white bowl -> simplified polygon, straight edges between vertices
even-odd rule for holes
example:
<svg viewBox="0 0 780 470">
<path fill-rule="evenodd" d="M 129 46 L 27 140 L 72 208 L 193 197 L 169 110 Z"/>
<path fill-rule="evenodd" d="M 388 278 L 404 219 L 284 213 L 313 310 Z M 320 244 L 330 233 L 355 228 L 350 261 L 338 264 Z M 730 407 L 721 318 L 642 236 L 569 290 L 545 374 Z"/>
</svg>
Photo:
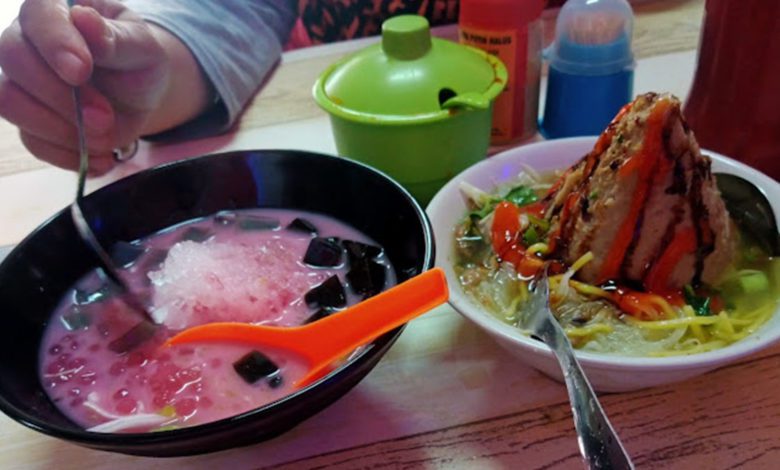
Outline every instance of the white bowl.
<svg viewBox="0 0 780 470">
<path fill-rule="evenodd" d="M 444 269 L 450 288 L 450 304 L 460 313 L 490 334 L 497 342 L 523 362 L 558 380 L 562 380 L 561 370 L 550 349 L 541 342 L 534 340 L 490 314 L 468 297 L 462 289 L 453 270 L 453 229 L 466 213 L 466 208 L 458 186 L 464 181 L 489 192 L 498 184 L 514 180 L 525 165 L 541 172 L 568 167 L 591 150 L 596 137 L 581 137 L 540 142 L 512 149 L 489 158 L 467 169 L 455 177 L 438 192 L 426 209 L 433 225 L 437 253 L 436 264 Z M 754 334 L 722 349 L 691 355 L 667 357 L 630 357 L 577 351 L 576 355 L 595 389 L 601 391 L 627 391 L 679 381 L 701 374 L 763 349 L 780 339 L 780 312 L 776 311 L 770 320 Z M 780 184 L 767 176 L 743 164 L 713 152 L 703 151 L 712 157 L 714 171 L 735 174 L 751 181 L 763 191 L 772 203 L 776 219 L 780 220 Z"/>
</svg>

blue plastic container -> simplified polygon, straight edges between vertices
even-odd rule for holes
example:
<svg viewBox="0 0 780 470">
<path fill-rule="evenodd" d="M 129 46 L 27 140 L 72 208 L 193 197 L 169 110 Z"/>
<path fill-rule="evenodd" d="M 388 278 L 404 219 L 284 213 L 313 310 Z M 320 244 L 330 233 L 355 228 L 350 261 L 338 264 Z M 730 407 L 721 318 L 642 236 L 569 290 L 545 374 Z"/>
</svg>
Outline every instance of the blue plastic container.
<svg viewBox="0 0 780 470">
<path fill-rule="evenodd" d="M 631 45 L 633 14 L 626 0 L 569 0 L 561 10 L 556 25 L 556 40 L 546 52 L 546 56 L 549 61 L 549 71 L 544 115 L 539 128 L 546 138 L 555 138 L 598 134 L 605 128 L 622 106 L 632 99 L 634 60 Z"/>
</svg>

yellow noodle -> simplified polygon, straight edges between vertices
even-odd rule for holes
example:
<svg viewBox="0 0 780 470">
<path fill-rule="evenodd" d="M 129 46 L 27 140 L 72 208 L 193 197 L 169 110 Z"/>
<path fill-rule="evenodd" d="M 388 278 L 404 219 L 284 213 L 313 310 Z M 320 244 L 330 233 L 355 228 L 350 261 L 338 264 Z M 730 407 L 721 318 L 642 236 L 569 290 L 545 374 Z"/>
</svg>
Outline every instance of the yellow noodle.
<svg viewBox="0 0 780 470">
<path fill-rule="evenodd" d="M 574 262 L 570 268 L 571 271 L 575 272 L 577 271 L 594 258 L 594 256 L 592 252 L 589 251 L 583 255 Z"/>
<path fill-rule="evenodd" d="M 739 339 L 743 338 L 754 332 L 765 323 L 774 312 L 777 305 L 776 303 L 770 303 L 762 307 L 751 312 L 747 316 L 755 316 L 755 319 L 748 325 L 737 335 Z"/>
<path fill-rule="evenodd" d="M 664 297 L 655 294 L 651 294 L 651 303 L 660 308 L 666 318 L 669 319 L 677 318 L 679 316 L 677 313 Z"/>
<path fill-rule="evenodd" d="M 706 341 L 703 330 L 700 325 L 696 324 L 690 324 L 689 328 L 693 335 L 702 343 Z M 690 305 L 685 305 L 682 309 L 683 314 L 688 318 L 694 318 L 696 317 L 695 313 L 693 309 Z"/>
<path fill-rule="evenodd" d="M 614 329 L 610 325 L 602 323 L 595 323 L 597 324 L 592 324 L 582 327 L 571 327 L 564 330 L 567 336 L 572 337 L 583 337 L 593 335 L 599 333 L 611 333 Z"/>
<path fill-rule="evenodd" d="M 725 311 L 721 311 L 716 317 L 720 320 L 714 325 L 713 330 L 714 335 L 728 341 L 734 341 L 735 331 L 733 325 L 732 325 L 728 316 Z"/>
<path fill-rule="evenodd" d="M 545 243 L 539 242 L 529 246 L 526 250 L 527 253 L 534 254 L 547 254 L 549 251 L 549 246 Z"/>
<path fill-rule="evenodd" d="M 610 296 L 608 292 L 596 286 L 578 281 L 574 280 L 570 280 L 569 284 L 576 290 L 582 294 L 594 297 L 609 298 Z"/>
<path fill-rule="evenodd" d="M 519 293 L 520 298 L 523 303 L 528 299 L 528 285 L 526 282 L 522 281 L 518 281 L 518 285 Z"/>
<path fill-rule="evenodd" d="M 666 320 L 645 321 L 639 320 L 629 316 L 626 316 L 624 320 L 631 325 L 641 328 L 656 330 L 672 329 L 676 328 L 685 327 L 692 325 L 713 325 L 718 321 L 718 317 L 712 316 L 707 316 L 685 317 Z"/>
<path fill-rule="evenodd" d="M 724 347 L 728 344 L 726 341 L 718 340 L 713 340 L 690 348 L 677 350 L 655 351 L 650 353 L 649 356 L 660 357 L 664 357 L 700 353 Z"/>
<path fill-rule="evenodd" d="M 769 303 L 756 309 L 747 312 L 743 314 L 737 315 L 740 317 L 736 320 L 744 321 L 748 321 L 752 323 L 762 318 L 769 316 L 768 314 L 771 314 L 777 306 L 777 303 Z"/>
<path fill-rule="evenodd" d="M 518 311 L 518 307 L 522 301 L 522 296 L 516 296 L 512 301 L 507 309 L 504 313 L 504 317 L 509 320 L 515 320 L 515 315 Z"/>
</svg>

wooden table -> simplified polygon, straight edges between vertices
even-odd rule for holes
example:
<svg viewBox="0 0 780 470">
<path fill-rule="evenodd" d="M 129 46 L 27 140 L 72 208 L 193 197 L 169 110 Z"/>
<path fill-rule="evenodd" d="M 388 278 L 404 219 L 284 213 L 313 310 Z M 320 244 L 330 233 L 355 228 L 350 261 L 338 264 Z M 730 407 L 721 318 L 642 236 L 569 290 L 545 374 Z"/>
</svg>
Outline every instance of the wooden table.
<svg viewBox="0 0 780 470">
<path fill-rule="evenodd" d="M 124 469 L 137 468 L 466 468 L 581 468 L 565 387 L 514 360 L 447 305 L 414 321 L 379 365 L 359 386 L 331 407 L 281 437 L 255 446 L 202 456 L 171 459 L 150 459 L 93 451 L 45 437 L 0 416 L 0 468 Z M 779 468 L 780 460 L 780 346 L 687 382 L 629 393 L 601 395 L 602 402 L 638 468 Z M 92 183 L 92 188 L 154 163 L 230 148 L 294 147 L 329 152 L 335 151 L 325 116 L 311 100 L 309 90 L 319 71 L 338 57 L 364 43 L 325 46 L 288 54 L 249 108 L 235 133 L 195 142 L 155 147 L 144 145 L 138 157 L 110 175 Z M 671 90 L 684 97 L 691 80 L 704 0 L 671 0 L 636 3 L 635 48 L 638 58 L 636 91 Z M 0 121 L 0 245 L 16 243 L 37 224 L 69 202 L 75 182 L 72 175 L 37 162 L 23 149 L 11 125 Z"/>
</svg>

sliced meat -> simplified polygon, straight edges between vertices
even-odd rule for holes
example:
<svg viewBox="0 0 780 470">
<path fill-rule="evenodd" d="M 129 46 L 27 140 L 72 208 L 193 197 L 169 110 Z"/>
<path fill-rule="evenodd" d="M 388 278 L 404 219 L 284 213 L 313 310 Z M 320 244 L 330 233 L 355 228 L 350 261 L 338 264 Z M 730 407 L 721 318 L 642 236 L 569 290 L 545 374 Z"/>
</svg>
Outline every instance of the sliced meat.
<svg viewBox="0 0 780 470">
<path fill-rule="evenodd" d="M 710 159 L 702 155 L 694 137 L 681 115 L 679 100 L 673 96 L 649 93 L 639 97 L 623 109 L 600 137 L 593 150 L 564 174 L 545 199 L 545 215 L 551 221 L 550 244 L 553 255 L 570 264 L 590 250 L 595 258 L 577 274 L 582 280 L 597 284 L 613 280 L 657 292 L 677 289 L 688 283 L 714 283 L 732 259 L 734 231 L 710 170 Z"/>
</svg>

